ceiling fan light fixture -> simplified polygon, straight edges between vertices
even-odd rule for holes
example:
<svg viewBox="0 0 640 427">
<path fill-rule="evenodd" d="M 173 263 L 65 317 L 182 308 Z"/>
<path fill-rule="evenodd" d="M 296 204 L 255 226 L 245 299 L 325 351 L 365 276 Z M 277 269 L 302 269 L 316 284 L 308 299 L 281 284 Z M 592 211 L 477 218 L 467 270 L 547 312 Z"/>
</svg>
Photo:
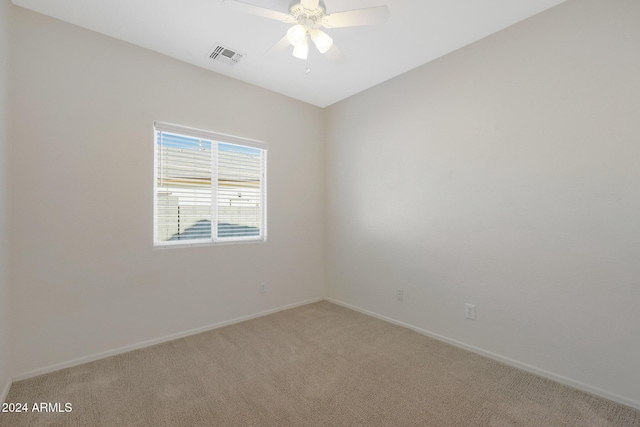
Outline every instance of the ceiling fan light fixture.
<svg viewBox="0 0 640 427">
<path fill-rule="evenodd" d="M 255 0 L 221 0 L 232 9 L 278 21 L 291 25 L 284 36 L 268 52 L 285 51 L 289 45 L 293 45 L 293 56 L 308 61 L 310 39 L 322 55 L 330 61 L 336 63 L 343 63 L 346 59 L 331 37 L 321 29 L 328 29 L 382 24 L 388 20 L 390 13 L 388 6 L 380 6 L 366 7 L 327 14 L 326 6 L 323 0 L 290 0 L 288 13 L 252 4 Z"/>
<path fill-rule="evenodd" d="M 320 53 L 324 54 L 330 49 L 333 43 L 333 39 L 326 33 L 318 29 L 314 29 L 311 33 L 311 38 Z"/>
<path fill-rule="evenodd" d="M 305 37 L 302 43 L 296 46 L 294 46 L 293 52 L 293 56 L 299 59 L 301 59 L 305 60 L 308 58 L 309 48 L 308 40 L 306 36 Z"/>
<path fill-rule="evenodd" d="M 289 42 L 292 46 L 297 47 L 304 43 L 307 37 L 307 31 L 304 25 L 298 24 L 291 27 L 287 32 L 287 38 Z"/>
</svg>

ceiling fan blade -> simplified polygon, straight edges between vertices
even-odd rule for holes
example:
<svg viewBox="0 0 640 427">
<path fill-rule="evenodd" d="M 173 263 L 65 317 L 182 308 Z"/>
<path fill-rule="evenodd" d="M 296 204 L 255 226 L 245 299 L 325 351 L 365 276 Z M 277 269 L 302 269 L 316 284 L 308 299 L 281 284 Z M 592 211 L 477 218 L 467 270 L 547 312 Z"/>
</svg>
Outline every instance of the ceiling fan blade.
<svg viewBox="0 0 640 427">
<path fill-rule="evenodd" d="M 250 14 L 284 22 L 289 22 L 290 15 L 285 13 L 270 9 L 265 8 L 238 0 L 224 0 L 225 5 L 229 8 L 238 12 Z"/>
<path fill-rule="evenodd" d="M 260 56 L 266 57 L 270 57 L 282 52 L 286 50 L 290 45 L 287 34 L 283 37 L 269 49 L 264 53 Z"/>
<path fill-rule="evenodd" d="M 390 12 L 387 6 L 380 6 L 376 7 L 367 8 L 335 13 L 325 16 L 323 20 L 323 26 L 330 28 L 334 28 L 369 25 L 381 24 L 387 21 L 390 14 Z"/>
<path fill-rule="evenodd" d="M 309 10 L 314 10 L 318 7 L 319 3 L 319 0 L 302 0 L 301 3 L 303 7 Z"/>
<path fill-rule="evenodd" d="M 335 42 L 329 49 L 328 51 L 324 53 L 325 58 L 326 58 L 330 61 L 337 64 L 341 64 L 345 62 L 346 58 L 344 54 L 336 47 Z"/>
</svg>

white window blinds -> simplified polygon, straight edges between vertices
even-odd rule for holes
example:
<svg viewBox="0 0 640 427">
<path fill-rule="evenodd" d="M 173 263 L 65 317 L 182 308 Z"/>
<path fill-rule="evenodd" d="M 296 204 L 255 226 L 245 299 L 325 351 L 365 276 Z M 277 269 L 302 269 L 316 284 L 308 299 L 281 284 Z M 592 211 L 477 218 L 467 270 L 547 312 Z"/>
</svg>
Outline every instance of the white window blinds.
<svg viewBox="0 0 640 427">
<path fill-rule="evenodd" d="M 261 241 L 266 239 L 266 143 L 172 125 L 155 123 L 155 174 L 154 233 L 156 246 L 167 246 L 240 241 Z"/>
</svg>

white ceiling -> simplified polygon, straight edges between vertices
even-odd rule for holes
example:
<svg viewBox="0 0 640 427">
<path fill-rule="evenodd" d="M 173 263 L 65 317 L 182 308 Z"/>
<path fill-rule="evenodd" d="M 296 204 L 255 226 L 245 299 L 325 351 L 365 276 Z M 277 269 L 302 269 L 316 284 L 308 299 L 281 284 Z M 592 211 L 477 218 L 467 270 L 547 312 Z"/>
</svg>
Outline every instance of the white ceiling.
<svg viewBox="0 0 640 427">
<path fill-rule="evenodd" d="M 343 64 L 335 64 L 328 61 L 312 47 L 309 56 L 310 73 L 306 75 L 307 62 L 291 57 L 291 49 L 276 55 L 262 55 L 283 37 L 290 25 L 260 17 L 238 13 L 226 7 L 221 0 L 13 0 L 14 4 L 153 50 L 178 59 L 300 100 L 322 108 L 455 50 L 565 1 L 561 0 L 324 0 L 328 13 L 387 4 L 391 14 L 387 24 L 365 27 L 338 28 L 327 30 L 347 59 Z M 240 63 L 231 66 L 211 60 L 207 55 L 216 42 L 245 54 Z M 290 0 L 243 0 L 260 6 L 287 12 Z"/>
</svg>

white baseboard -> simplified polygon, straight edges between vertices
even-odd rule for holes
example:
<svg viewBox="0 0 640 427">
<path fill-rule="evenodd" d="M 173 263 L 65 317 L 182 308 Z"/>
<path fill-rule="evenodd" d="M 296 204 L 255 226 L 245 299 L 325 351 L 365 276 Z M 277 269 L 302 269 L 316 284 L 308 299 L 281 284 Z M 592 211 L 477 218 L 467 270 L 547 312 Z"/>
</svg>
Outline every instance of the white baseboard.
<svg viewBox="0 0 640 427">
<path fill-rule="evenodd" d="M 230 325 L 252 319 L 264 316 L 285 310 L 325 300 L 320 297 L 279 307 L 249 315 L 182 332 L 134 344 L 103 352 L 40 368 L 22 373 L 13 377 L 13 381 L 18 381 L 34 377 L 67 368 L 102 359 L 116 355 L 166 342 Z M 11 384 L 5 389 L 8 394 L 8 388 Z"/>
<path fill-rule="evenodd" d="M 640 410 L 640 401 L 633 400 L 581 382 L 518 361 L 474 346 L 468 345 L 464 343 L 429 331 L 358 307 L 353 305 L 329 298 L 324 299 L 330 302 L 342 306 L 385 321 L 394 324 L 407 328 L 424 335 L 452 345 L 495 360 L 505 364 L 540 376 L 597 396 Z"/>
<path fill-rule="evenodd" d="M 8 395 L 10 389 L 12 385 L 12 381 L 13 380 L 9 379 L 6 384 L 1 393 L 0 394 L 0 404 L 4 403 Z"/>
<path fill-rule="evenodd" d="M 640 402 L 607 391 L 515 360 L 429 331 L 350 304 L 329 298 L 320 297 L 287 305 L 218 323 L 162 337 L 75 359 L 22 373 L 14 376 L 13 381 L 18 381 L 86 363 L 169 341 L 215 329 L 289 309 L 325 300 L 379 319 L 384 321 L 404 327 L 424 335 L 501 362 L 508 365 L 558 382 L 566 385 L 636 409 L 640 410 Z M 0 403 L 5 401 L 12 383 L 10 379 L 0 394 Z"/>
</svg>

